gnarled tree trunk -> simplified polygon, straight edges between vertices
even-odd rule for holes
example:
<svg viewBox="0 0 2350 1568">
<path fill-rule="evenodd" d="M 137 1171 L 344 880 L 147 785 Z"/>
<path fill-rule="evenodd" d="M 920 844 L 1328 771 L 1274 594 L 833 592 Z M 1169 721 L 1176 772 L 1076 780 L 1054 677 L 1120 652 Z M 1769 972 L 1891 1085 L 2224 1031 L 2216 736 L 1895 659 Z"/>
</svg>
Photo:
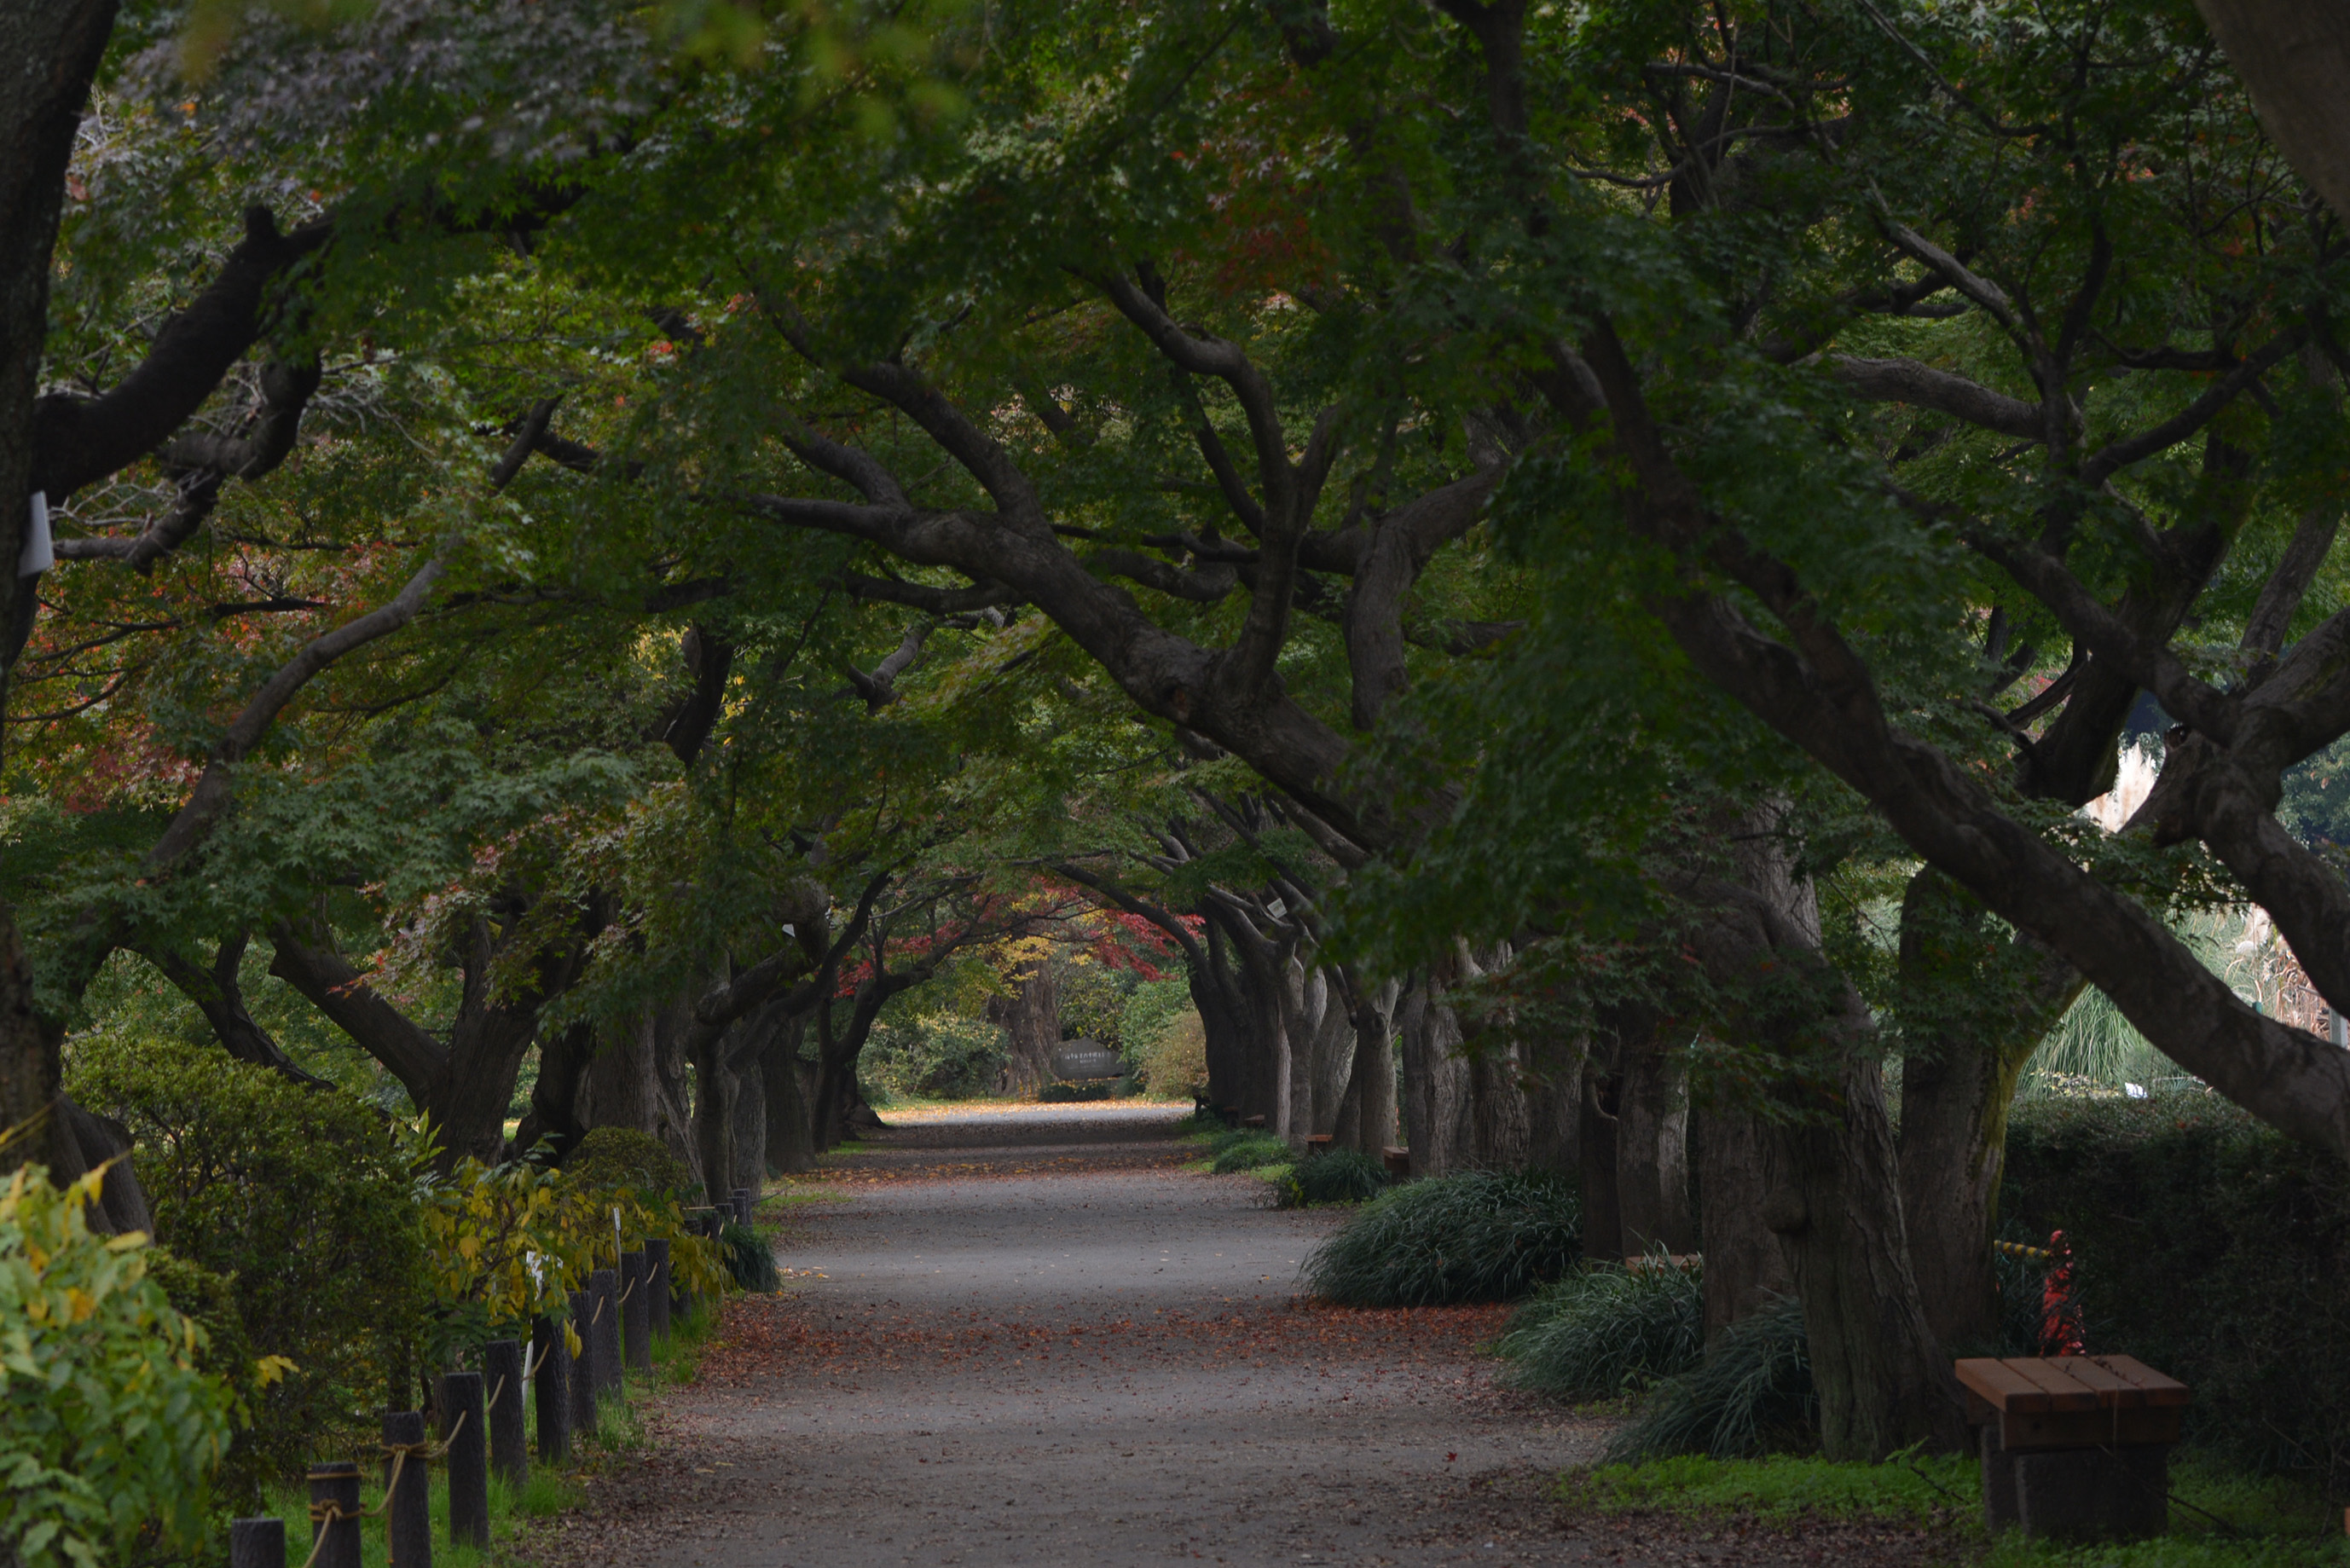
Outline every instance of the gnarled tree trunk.
<svg viewBox="0 0 2350 1568">
<path fill-rule="evenodd" d="M 1002 1093 L 1019 1098 L 1033 1098 L 1054 1079 L 1049 1057 L 1060 1042 L 1060 985 L 1058 969 L 1049 956 L 1020 980 L 1017 990 L 1011 995 L 990 997 L 986 1015 L 1006 1032 L 1006 1061 L 998 1084 Z"/>
</svg>

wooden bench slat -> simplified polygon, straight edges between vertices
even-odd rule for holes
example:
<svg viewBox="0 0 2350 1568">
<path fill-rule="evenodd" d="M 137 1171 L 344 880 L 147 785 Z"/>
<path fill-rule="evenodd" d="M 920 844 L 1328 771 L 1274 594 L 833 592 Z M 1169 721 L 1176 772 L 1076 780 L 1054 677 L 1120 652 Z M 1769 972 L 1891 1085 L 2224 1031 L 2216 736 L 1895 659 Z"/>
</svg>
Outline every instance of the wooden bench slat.
<svg viewBox="0 0 2350 1568">
<path fill-rule="evenodd" d="M 2071 1376 L 2051 1362 L 2034 1358 L 2008 1358 L 2002 1363 L 2034 1384 L 2042 1391 L 2046 1402 L 2037 1408 L 2054 1412 L 2095 1409 L 2101 1401 L 2095 1389 Z M 2007 1409 L 2018 1410 L 2029 1407 L 2010 1401 Z"/>
<path fill-rule="evenodd" d="M 1960 1382 L 1997 1409 L 2046 1409 L 2045 1396 L 2038 1385 L 2010 1366 L 2006 1362 L 1993 1358 L 1967 1358 L 1955 1361 L 1955 1373 Z"/>
<path fill-rule="evenodd" d="M 2114 1355 L 2082 1358 L 2092 1361 L 2109 1373 L 2139 1389 L 2147 1407 L 2159 1407 L 2185 1405 L 2190 1401 L 2191 1392 L 2186 1384 L 2149 1367 L 2132 1355 Z"/>
<path fill-rule="evenodd" d="M 2147 1406 L 2146 1391 L 2137 1384 L 2100 1364 L 2096 1358 L 2085 1356 L 2050 1357 L 2052 1366 L 2096 1392 L 2100 1408 L 2141 1408 Z"/>
</svg>

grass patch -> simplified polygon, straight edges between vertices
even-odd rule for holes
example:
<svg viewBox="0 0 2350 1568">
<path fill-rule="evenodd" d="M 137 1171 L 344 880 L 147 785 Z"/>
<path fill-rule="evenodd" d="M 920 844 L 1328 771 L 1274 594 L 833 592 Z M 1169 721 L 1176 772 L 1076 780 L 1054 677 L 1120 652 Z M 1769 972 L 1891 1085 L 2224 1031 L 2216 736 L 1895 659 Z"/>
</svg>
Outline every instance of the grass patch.
<svg viewBox="0 0 2350 1568">
<path fill-rule="evenodd" d="M 1370 1307 L 1418 1306 L 1515 1299 L 1567 1272 L 1581 1260 L 1579 1195 L 1572 1179 L 1555 1172 L 1471 1172 L 1407 1183 L 1369 1202 L 1308 1259 L 1304 1272 L 1310 1293 L 1336 1304 Z"/>
<path fill-rule="evenodd" d="M 1963 1519 L 1980 1526 L 1980 1478 L 1975 1462 L 1962 1456 L 1925 1457 L 1909 1463 L 1870 1465 L 1783 1455 L 1742 1460 L 1725 1460 L 1700 1455 L 1683 1455 L 1632 1465 L 1610 1464 L 1563 1477 L 1555 1496 L 1565 1504 L 1606 1515 L 1644 1511 L 1688 1514 L 1736 1514 L 1783 1526 L 1808 1518 L 1878 1519 L 1916 1525 L 1956 1525 Z"/>
<path fill-rule="evenodd" d="M 1226 1174 L 1291 1163 L 1295 1158 L 1285 1139 L 1256 1129 L 1221 1130 L 1196 1140 L 1205 1144 L 1208 1168 L 1215 1174 Z"/>
<path fill-rule="evenodd" d="M 2350 1564 L 2350 1548 L 2334 1504 L 2301 1483 L 2222 1469 L 2210 1459 L 2189 1452 L 2175 1459 L 2170 1490 L 2174 1497 L 2219 1518 L 2219 1524 L 2174 1503 L 2169 1534 L 2141 1542 L 2079 1546 L 2024 1539 L 2012 1532 L 1987 1540 L 1982 1523 L 1979 1466 L 1963 1456 L 1922 1457 L 1872 1466 L 1785 1454 L 1742 1460 L 1687 1454 L 1633 1465 L 1607 1465 L 1563 1476 L 1554 1495 L 1568 1508 L 1605 1515 L 1647 1512 L 1750 1519 L 1769 1526 L 1792 1530 L 1813 1519 L 1869 1520 L 1947 1532 L 1964 1560 L 1994 1568 L 2306 1568 Z"/>
<path fill-rule="evenodd" d="M 1640 1391 L 1659 1379 L 1696 1367 L 1703 1355 L 1702 1277 L 1699 1268 L 1675 1266 L 1659 1259 L 1636 1270 L 1604 1262 L 1586 1264 L 1542 1289 L 1514 1314 L 1494 1350 L 1512 1364 L 1504 1379 L 1516 1386 L 1569 1400 L 1597 1400 Z"/>
</svg>

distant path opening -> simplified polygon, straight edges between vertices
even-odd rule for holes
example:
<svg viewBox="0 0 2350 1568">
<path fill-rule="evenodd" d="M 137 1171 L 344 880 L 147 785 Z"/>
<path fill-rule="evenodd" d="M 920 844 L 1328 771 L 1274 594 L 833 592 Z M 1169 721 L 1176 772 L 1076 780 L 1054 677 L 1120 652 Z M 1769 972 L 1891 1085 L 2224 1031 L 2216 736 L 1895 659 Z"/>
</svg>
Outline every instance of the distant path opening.
<svg viewBox="0 0 2350 1568">
<path fill-rule="evenodd" d="M 894 1564 L 1440 1563 L 1781 1561 L 1774 1552 L 1692 1556 L 1686 1538 L 1652 1558 L 1617 1529 L 1578 1534 L 1539 1494 L 1548 1476 L 1593 1455 L 1603 1426 L 1500 1387 L 1477 1345 L 1500 1329 L 1505 1308 L 1347 1312 L 1296 1301 L 1298 1265 L 1344 1212 L 1272 1210 L 1256 1178 L 1199 1176 L 1173 1130 L 1183 1108 L 1085 1104 L 917 1112 L 825 1163 L 824 1181 L 842 1197 L 795 1206 L 778 1259 L 792 1272 L 784 1295 L 735 1303 L 699 1386 L 669 1398 L 656 1420 L 662 1440 L 654 1457 L 596 1485 L 590 1511 L 550 1542 L 546 1562 L 631 1568 L 861 1568 Z"/>
</svg>

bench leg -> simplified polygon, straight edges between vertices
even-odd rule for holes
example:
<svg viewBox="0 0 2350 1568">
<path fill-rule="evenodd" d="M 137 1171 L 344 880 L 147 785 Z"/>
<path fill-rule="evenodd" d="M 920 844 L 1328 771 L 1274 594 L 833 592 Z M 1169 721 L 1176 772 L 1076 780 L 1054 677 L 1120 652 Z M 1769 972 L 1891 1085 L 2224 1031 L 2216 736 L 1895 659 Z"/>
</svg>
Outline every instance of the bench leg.
<svg viewBox="0 0 2350 1568">
<path fill-rule="evenodd" d="M 2109 1448 L 2016 1452 L 2011 1456 L 2016 1516 L 2026 1535 L 2102 1540 L 2126 1539 L 2162 1533 L 2168 1528 L 2168 1444 L 2144 1444 Z"/>
<path fill-rule="evenodd" d="M 2021 1522 L 2018 1510 L 2013 1455 L 2002 1447 L 1999 1426 L 1994 1421 L 1979 1428 L 1981 1482 L 1986 1528 L 1992 1535 L 2015 1527 Z"/>
</svg>

